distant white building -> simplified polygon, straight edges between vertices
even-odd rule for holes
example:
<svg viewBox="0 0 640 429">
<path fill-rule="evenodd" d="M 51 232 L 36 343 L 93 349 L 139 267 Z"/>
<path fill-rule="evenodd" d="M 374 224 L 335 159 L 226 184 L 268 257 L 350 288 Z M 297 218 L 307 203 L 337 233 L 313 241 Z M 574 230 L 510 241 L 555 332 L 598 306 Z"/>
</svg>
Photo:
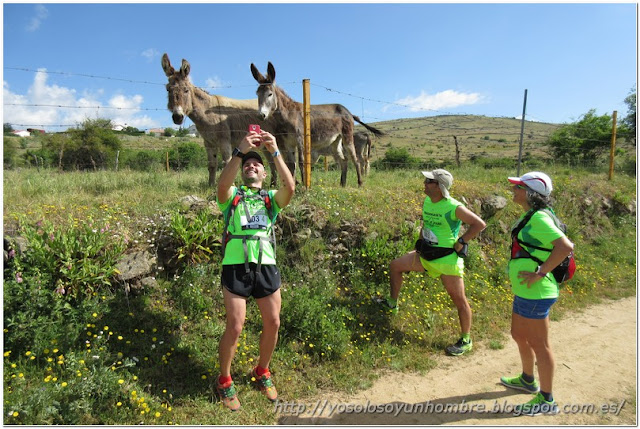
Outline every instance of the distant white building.
<svg viewBox="0 0 640 429">
<path fill-rule="evenodd" d="M 196 128 L 195 124 L 190 125 L 187 130 L 188 131 L 187 136 L 191 137 L 195 137 L 199 136 L 199 134 Z"/>
<path fill-rule="evenodd" d="M 30 137 L 31 133 L 29 131 L 25 130 L 16 130 L 12 131 L 12 133 L 20 137 Z"/>
<path fill-rule="evenodd" d="M 113 125 L 112 128 L 113 131 L 123 131 L 125 128 L 125 126 L 123 125 Z"/>
</svg>

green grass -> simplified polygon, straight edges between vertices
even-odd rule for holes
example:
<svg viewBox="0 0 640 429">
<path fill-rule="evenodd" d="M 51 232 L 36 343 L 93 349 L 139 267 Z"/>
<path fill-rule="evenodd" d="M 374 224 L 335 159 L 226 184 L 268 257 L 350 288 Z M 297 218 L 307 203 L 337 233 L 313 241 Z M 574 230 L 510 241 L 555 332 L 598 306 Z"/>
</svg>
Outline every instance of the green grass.
<svg viewBox="0 0 640 429">
<path fill-rule="evenodd" d="M 398 315 L 391 317 L 375 307 L 370 297 L 388 292 L 388 262 L 412 248 L 419 223 L 423 199 L 421 174 L 417 171 L 372 171 L 362 188 L 356 188 L 355 174 L 350 170 L 347 188 L 340 188 L 338 171 L 314 171 L 311 190 L 301 186 L 280 219 L 278 257 L 284 278 L 282 320 L 279 342 L 271 366 L 280 395 L 284 400 L 301 401 L 328 389 L 351 393 L 369 387 L 381 370 L 426 372 L 435 365 L 434 357 L 459 334 L 456 311 L 439 282 L 419 274 L 406 275 Z M 214 382 L 218 372 L 217 344 L 224 327 L 219 258 L 216 254 L 209 263 L 188 266 L 176 276 L 158 278 L 159 286 L 139 296 L 126 296 L 121 288 L 105 288 L 86 302 L 87 309 L 68 309 L 59 299 L 60 311 L 76 315 L 81 341 L 62 346 L 62 339 L 51 335 L 35 336 L 32 343 L 4 351 L 4 423 L 9 424 L 118 424 L 245 425 L 278 423 L 273 406 L 251 387 L 246 375 L 257 360 L 260 317 L 254 301 L 248 303 L 247 320 L 232 369 L 244 410 L 235 414 L 222 409 L 214 394 Z M 18 231 L 20 216 L 62 223 L 71 217 L 109 223 L 126 237 L 129 249 L 146 248 L 155 243 L 155 234 L 180 208 L 179 199 L 188 194 L 211 200 L 214 192 L 206 186 L 206 169 L 174 173 L 140 173 L 134 172 L 64 173 L 25 169 L 4 172 L 4 232 Z M 635 178 L 618 174 L 609 182 L 605 173 L 549 166 L 544 169 L 554 179 L 557 213 L 569 226 L 569 237 L 576 243 L 577 275 L 565 286 L 554 310 L 554 319 L 601 300 L 635 295 L 635 217 L 615 208 L 636 201 Z M 505 270 L 508 252 L 508 229 L 519 214 L 519 208 L 513 203 L 487 221 L 488 227 L 470 247 L 465 285 L 474 314 L 473 341 L 500 350 L 508 340 L 511 295 Z M 455 177 L 452 196 L 465 200 L 469 208 L 480 214 L 482 199 L 496 194 L 511 200 L 507 178 L 515 171 L 467 166 L 449 169 Z M 5 344 L 17 335 L 5 317 Z M 295 239 L 295 232 L 310 227 L 311 239 Z M 337 257 L 330 254 L 340 242 L 345 248 Z M 616 202 L 610 209 L 602 206 L 603 199 Z M 57 332 L 37 324 L 34 331 Z"/>
</svg>

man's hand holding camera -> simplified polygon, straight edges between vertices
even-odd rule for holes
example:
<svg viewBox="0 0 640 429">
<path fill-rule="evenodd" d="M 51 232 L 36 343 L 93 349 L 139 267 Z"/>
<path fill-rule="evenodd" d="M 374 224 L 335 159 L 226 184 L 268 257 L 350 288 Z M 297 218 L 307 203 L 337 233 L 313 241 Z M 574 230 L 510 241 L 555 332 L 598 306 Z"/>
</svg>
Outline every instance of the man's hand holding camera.
<svg viewBox="0 0 640 429">
<path fill-rule="evenodd" d="M 251 150 L 258 149 L 263 142 L 267 150 L 272 154 L 278 151 L 278 147 L 276 142 L 276 138 L 270 133 L 261 129 L 259 125 L 249 125 L 249 131 L 238 147 L 241 152 L 246 153 Z"/>
</svg>

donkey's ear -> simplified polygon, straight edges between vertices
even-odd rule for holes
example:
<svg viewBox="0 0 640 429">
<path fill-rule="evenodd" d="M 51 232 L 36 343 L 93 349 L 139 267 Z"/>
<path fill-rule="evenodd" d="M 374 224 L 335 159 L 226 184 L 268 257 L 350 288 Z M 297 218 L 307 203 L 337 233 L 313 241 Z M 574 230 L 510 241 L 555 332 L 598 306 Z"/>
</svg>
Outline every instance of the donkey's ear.
<svg viewBox="0 0 640 429">
<path fill-rule="evenodd" d="M 265 83 L 266 79 L 264 77 L 259 71 L 256 66 L 252 63 L 251 66 L 251 71 L 254 78 L 259 84 Z"/>
<path fill-rule="evenodd" d="M 169 77 L 174 74 L 175 70 L 171 65 L 167 53 L 164 53 L 164 54 L 161 61 L 162 67 L 167 77 L 168 76 Z"/>
<path fill-rule="evenodd" d="M 275 74 L 275 69 L 272 63 L 270 62 L 268 62 L 267 75 L 267 77 L 271 83 L 275 82 L 276 72 Z"/>
<path fill-rule="evenodd" d="M 182 76 L 186 78 L 189 75 L 190 71 L 190 66 L 189 62 L 185 59 L 182 59 L 182 64 L 180 70 Z"/>
</svg>

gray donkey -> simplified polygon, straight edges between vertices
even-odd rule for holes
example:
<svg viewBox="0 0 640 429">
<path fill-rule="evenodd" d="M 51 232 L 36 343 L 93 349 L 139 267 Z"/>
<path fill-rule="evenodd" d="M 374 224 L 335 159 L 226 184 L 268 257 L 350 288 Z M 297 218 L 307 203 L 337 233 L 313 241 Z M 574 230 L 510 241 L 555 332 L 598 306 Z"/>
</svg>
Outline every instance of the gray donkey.
<svg viewBox="0 0 640 429">
<path fill-rule="evenodd" d="M 325 154 L 330 146 L 334 157 L 341 165 L 341 187 L 346 185 L 348 162 L 343 152 L 345 149 L 355 166 L 359 186 L 362 186 L 362 178 L 361 169 L 357 159 L 353 136 L 354 120 L 361 124 L 376 136 L 384 135 L 381 131 L 364 123 L 345 107 L 339 104 L 325 104 L 321 105 L 311 105 L 311 141 L 312 151 Z M 297 142 L 296 146 L 299 154 L 300 166 L 304 165 L 302 148 L 304 135 L 303 112 L 303 105 L 293 100 L 279 87 L 275 85 L 275 68 L 269 61 L 266 78 L 259 72 L 255 65 L 251 63 L 251 70 L 254 78 L 259 84 L 257 92 L 258 98 L 259 112 L 263 119 L 273 118 L 278 127 L 284 127 L 285 132 L 294 134 Z"/>
</svg>

